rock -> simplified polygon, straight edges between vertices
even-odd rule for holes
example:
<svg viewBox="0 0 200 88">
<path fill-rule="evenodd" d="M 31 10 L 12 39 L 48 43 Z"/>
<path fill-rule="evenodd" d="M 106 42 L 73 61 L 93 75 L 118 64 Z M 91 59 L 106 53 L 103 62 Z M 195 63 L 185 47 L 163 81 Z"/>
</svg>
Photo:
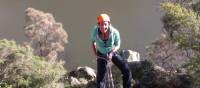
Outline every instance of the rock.
<svg viewBox="0 0 200 88">
<path fill-rule="evenodd" d="M 81 83 L 77 78 L 70 76 L 69 79 L 69 84 L 72 86 L 77 86 L 81 85 Z"/>
<path fill-rule="evenodd" d="M 134 80 L 138 80 L 142 78 L 142 77 L 145 73 L 150 71 L 151 70 L 155 68 L 154 64 L 150 61 L 144 60 L 145 61 L 141 61 L 129 62 L 129 67 L 131 70 L 133 77 Z"/>
<path fill-rule="evenodd" d="M 140 54 L 138 52 L 130 50 L 122 50 L 120 51 L 119 52 L 120 56 L 125 60 L 127 60 L 127 62 L 141 61 L 140 60 Z"/>
<path fill-rule="evenodd" d="M 96 75 L 95 70 L 87 66 L 83 66 L 85 67 L 78 67 L 77 70 L 79 73 L 79 77 L 83 77 L 87 79 L 87 80 L 91 80 L 90 81 L 95 79 L 96 77 Z"/>
<path fill-rule="evenodd" d="M 78 67 L 70 72 L 68 73 L 67 77 L 68 79 L 67 80 L 71 86 L 80 88 L 84 88 L 88 85 L 86 84 L 90 84 L 90 87 L 92 85 L 91 82 L 95 81 L 96 77 L 96 75 L 95 70 L 87 66 L 83 66 L 85 67 Z"/>
</svg>

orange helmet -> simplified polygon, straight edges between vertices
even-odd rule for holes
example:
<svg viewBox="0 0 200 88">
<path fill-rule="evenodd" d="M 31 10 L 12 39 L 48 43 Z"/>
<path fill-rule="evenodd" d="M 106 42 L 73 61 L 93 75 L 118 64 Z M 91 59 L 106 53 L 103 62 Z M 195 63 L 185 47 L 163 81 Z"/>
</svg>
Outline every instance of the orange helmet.
<svg viewBox="0 0 200 88">
<path fill-rule="evenodd" d="M 98 23 L 104 22 L 105 21 L 110 22 L 110 17 L 106 14 L 102 13 L 104 14 L 101 14 L 97 17 Z"/>
</svg>

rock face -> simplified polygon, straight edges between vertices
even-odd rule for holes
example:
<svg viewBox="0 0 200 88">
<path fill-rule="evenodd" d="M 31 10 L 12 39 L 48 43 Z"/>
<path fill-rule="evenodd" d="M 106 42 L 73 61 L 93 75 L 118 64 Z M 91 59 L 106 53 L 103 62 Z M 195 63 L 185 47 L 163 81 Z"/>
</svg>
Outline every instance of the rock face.
<svg viewBox="0 0 200 88">
<path fill-rule="evenodd" d="M 138 88 L 191 88 L 191 82 L 192 84 L 191 78 L 192 77 L 186 74 L 169 73 L 161 72 L 157 70 L 154 70 L 150 72 L 144 74 L 140 80 L 140 82 L 138 86 L 140 87 Z"/>
<path fill-rule="evenodd" d="M 146 61 L 137 61 L 129 63 L 130 68 L 132 72 L 132 75 L 134 80 L 132 83 L 133 88 L 191 88 L 192 80 L 191 76 L 183 72 L 173 72 L 167 71 L 161 67 L 155 65 L 149 61 L 145 60 Z M 68 80 L 71 86 L 73 86 L 73 88 L 96 88 L 95 76 L 96 78 L 95 71 L 91 68 L 90 68 L 86 66 L 84 67 L 79 67 L 68 74 Z M 114 65 L 113 64 L 112 71 L 114 82 L 115 88 L 122 88 L 122 75 L 119 69 Z M 89 68 L 89 70 L 87 69 Z"/>
<path fill-rule="evenodd" d="M 192 84 L 191 77 L 185 73 L 181 72 L 180 73 L 167 71 L 161 67 L 157 66 L 151 62 L 146 60 L 142 61 L 138 61 L 129 63 L 130 68 L 132 72 L 133 79 L 134 79 L 133 85 L 134 87 L 132 88 L 191 88 L 191 82 Z M 121 88 L 120 85 L 122 84 L 122 80 L 121 80 L 120 76 L 122 76 L 120 71 L 114 66 L 113 67 L 113 73 L 115 82 L 114 82 L 117 87 L 115 88 Z"/>
<path fill-rule="evenodd" d="M 128 63 L 132 73 L 133 79 L 132 84 L 133 88 L 191 88 L 192 83 L 192 79 L 190 75 L 186 74 L 186 72 L 182 71 L 168 71 L 163 68 L 156 65 L 150 61 L 149 60 L 145 60 L 141 61 L 140 58 L 140 54 L 137 52 L 129 50 L 123 50 L 118 53 L 121 55 L 124 60 L 127 60 L 127 64 Z M 85 66 L 83 67 L 79 67 L 74 70 L 70 72 L 69 71 L 68 78 L 67 76 L 69 82 L 73 87 L 78 88 L 96 88 L 96 75 L 95 70 L 89 67 Z M 114 65 L 112 65 L 112 71 L 114 82 L 114 84 L 115 88 L 122 88 L 122 75 L 119 69 Z"/>
</svg>

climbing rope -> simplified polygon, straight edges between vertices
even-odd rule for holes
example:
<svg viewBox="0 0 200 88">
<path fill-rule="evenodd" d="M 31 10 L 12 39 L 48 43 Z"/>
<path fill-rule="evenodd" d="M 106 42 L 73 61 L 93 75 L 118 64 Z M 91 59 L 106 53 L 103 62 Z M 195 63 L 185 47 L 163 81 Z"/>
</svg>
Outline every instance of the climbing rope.
<svg viewBox="0 0 200 88">
<path fill-rule="evenodd" d="M 103 57 L 100 57 L 98 56 L 99 59 L 102 59 L 107 61 L 106 70 L 105 77 L 104 75 L 104 79 L 105 85 L 104 83 L 104 88 L 114 88 L 114 84 L 112 76 L 112 72 L 111 68 L 112 64 L 111 60 L 107 59 Z"/>
</svg>

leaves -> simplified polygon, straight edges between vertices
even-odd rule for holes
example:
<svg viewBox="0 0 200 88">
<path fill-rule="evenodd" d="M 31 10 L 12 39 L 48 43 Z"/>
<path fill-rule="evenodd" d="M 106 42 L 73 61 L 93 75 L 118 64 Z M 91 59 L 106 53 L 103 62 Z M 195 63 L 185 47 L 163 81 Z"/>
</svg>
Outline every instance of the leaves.
<svg viewBox="0 0 200 88">
<path fill-rule="evenodd" d="M 189 73 L 192 75 L 195 80 L 193 80 L 195 84 L 200 82 L 200 57 L 199 59 L 200 53 L 200 20 L 199 15 L 197 10 L 193 10 L 192 8 L 193 4 L 188 4 L 186 5 L 187 2 L 174 2 L 172 3 L 168 2 L 160 4 L 165 12 L 162 19 L 164 30 L 162 34 L 161 38 L 155 41 L 147 48 L 148 52 L 148 56 L 152 59 L 159 65 L 166 68 L 179 68 L 183 66 L 187 68 L 188 68 Z M 193 0 L 190 2 L 194 3 Z M 174 1 L 178 1 L 180 0 L 176 0 Z"/>
<path fill-rule="evenodd" d="M 65 45 L 68 41 L 68 37 L 67 33 L 64 29 L 61 23 L 55 21 L 55 20 L 52 14 L 43 12 L 35 9 L 33 8 L 29 8 L 25 10 L 26 14 L 26 21 L 27 25 L 25 27 L 25 33 L 26 35 L 31 41 L 32 46 L 35 48 L 36 53 L 40 56 L 46 57 L 47 58 L 51 60 L 53 60 L 57 59 L 57 53 L 60 52 L 64 51 L 64 43 Z"/>
<path fill-rule="evenodd" d="M 30 88 L 28 87 L 35 88 L 56 88 L 48 85 L 56 85 L 60 79 L 66 72 L 66 71 L 63 66 L 65 62 L 61 61 L 55 61 L 54 63 L 50 63 L 50 62 L 45 60 L 45 58 L 33 55 L 33 49 L 29 46 L 28 45 L 24 46 L 16 44 L 14 41 L 9 41 L 5 39 L 4 40 L 0 40 L 0 61 L 1 59 L 0 68 L 0 84 L 1 82 L 0 86 L 11 85 L 11 88 Z"/>
<path fill-rule="evenodd" d="M 180 4 L 176 3 L 164 3 L 160 5 L 164 8 L 165 12 L 165 14 L 163 18 L 164 27 L 167 33 L 171 38 L 172 39 L 180 45 L 178 46 L 190 48 L 195 50 L 196 49 L 200 49 L 197 46 L 199 46 L 200 42 L 200 38 L 196 36 L 200 36 L 200 19 L 197 14 L 197 13 L 190 9 L 187 9 L 181 6 Z M 196 47 L 192 47 L 192 46 L 196 46 Z"/>
</svg>

